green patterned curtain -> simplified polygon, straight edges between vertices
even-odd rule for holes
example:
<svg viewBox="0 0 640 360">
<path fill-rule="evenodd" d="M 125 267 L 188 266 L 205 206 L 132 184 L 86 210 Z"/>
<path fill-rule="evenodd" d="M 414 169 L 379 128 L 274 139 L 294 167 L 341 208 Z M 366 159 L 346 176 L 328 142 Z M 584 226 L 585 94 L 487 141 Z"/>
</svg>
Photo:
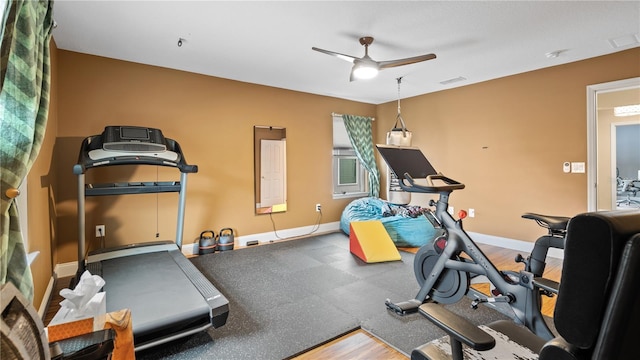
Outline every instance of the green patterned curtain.
<svg viewBox="0 0 640 360">
<path fill-rule="evenodd" d="M 357 116 L 353 115 L 344 115 L 342 116 L 348 136 L 355 151 L 356 155 L 362 164 L 369 172 L 369 196 L 375 197 L 379 197 L 380 187 L 380 174 L 375 159 L 374 147 L 373 140 L 371 123 L 372 119 L 368 117 Z"/>
<path fill-rule="evenodd" d="M 26 251 L 19 225 L 17 208 L 14 201 L 5 194 L 8 189 L 18 188 L 38 155 L 45 132 L 49 105 L 50 69 L 49 44 L 53 22 L 52 15 L 53 1 L 7 1 L 2 21 L 2 36 L 0 64 L 0 143 L 1 207 L 0 268 L 0 283 L 12 282 L 25 296 L 29 301 L 33 301 L 33 281 L 31 271 L 27 262 Z"/>
</svg>

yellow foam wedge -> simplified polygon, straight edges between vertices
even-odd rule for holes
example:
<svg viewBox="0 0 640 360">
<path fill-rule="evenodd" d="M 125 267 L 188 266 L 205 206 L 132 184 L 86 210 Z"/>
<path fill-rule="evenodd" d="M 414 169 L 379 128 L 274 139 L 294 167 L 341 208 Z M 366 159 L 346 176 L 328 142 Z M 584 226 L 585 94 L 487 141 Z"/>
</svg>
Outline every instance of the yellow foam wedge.
<svg viewBox="0 0 640 360">
<path fill-rule="evenodd" d="M 358 221 L 350 223 L 350 251 L 362 260 L 367 263 L 394 261 L 401 260 L 401 256 L 392 240 L 381 222 L 375 220 L 373 221 Z"/>
</svg>

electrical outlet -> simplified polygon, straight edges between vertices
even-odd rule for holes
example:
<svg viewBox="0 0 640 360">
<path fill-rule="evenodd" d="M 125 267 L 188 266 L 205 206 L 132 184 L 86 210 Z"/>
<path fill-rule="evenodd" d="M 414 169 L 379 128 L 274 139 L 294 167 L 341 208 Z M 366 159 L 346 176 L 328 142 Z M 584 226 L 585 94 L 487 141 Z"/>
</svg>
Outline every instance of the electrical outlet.
<svg viewBox="0 0 640 360">
<path fill-rule="evenodd" d="M 315 205 L 315 211 L 317 212 L 321 212 L 321 203 L 320 205 L 319 203 Z"/>
<path fill-rule="evenodd" d="M 95 236 L 98 237 L 102 237 L 106 236 L 106 229 L 105 225 L 97 225 L 95 228 Z"/>
<path fill-rule="evenodd" d="M 469 208 L 468 212 L 468 216 L 472 218 L 475 217 L 475 209 L 471 208 Z"/>
</svg>

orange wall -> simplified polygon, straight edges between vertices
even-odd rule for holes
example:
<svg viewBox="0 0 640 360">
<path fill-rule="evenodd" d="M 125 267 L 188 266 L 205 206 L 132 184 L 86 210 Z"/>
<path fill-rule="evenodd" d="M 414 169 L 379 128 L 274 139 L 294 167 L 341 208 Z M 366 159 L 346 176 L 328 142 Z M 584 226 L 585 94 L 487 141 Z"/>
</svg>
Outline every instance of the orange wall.
<svg viewBox="0 0 640 360">
<path fill-rule="evenodd" d="M 40 250 L 41 254 L 34 264 L 37 304 L 53 271 L 53 264 L 77 261 L 76 179 L 71 170 L 76 161 L 81 140 L 86 136 L 100 133 L 106 125 L 121 124 L 161 127 L 165 135 L 180 141 L 188 162 L 199 165 L 200 172 L 189 177 L 185 229 L 185 244 L 196 239 L 204 229 L 234 228 L 239 236 L 273 231 L 269 215 L 255 215 L 253 192 L 253 125 L 267 125 L 287 127 L 288 212 L 272 215 L 278 230 L 313 225 L 316 219 L 314 204 L 323 204 L 323 223 L 338 221 L 342 210 L 349 200 L 331 200 L 331 112 L 375 116 L 374 131 L 376 142 L 382 143 L 396 116 L 396 102 L 373 105 L 244 83 L 59 50 L 53 52 L 52 101 L 47 132 L 41 153 L 29 177 L 29 227 L 32 251 Z M 562 161 L 586 161 L 586 85 L 640 76 L 640 48 L 619 53 L 402 100 L 402 114 L 414 136 L 414 145 L 420 147 L 438 170 L 465 183 L 467 188 L 452 195 L 451 202 L 456 209 L 474 207 L 477 216 L 464 222 L 467 230 L 530 241 L 541 232 L 537 226 L 520 219 L 521 212 L 534 211 L 570 215 L 586 210 L 586 174 L 562 174 Z M 93 240 L 93 226 L 99 223 L 107 225 L 107 245 L 124 242 L 154 240 L 157 231 L 162 239 L 174 239 L 176 195 L 166 194 L 92 199 L 87 203 L 88 240 Z M 162 178 L 173 176 L 171 169 L 154 170 L 126 169 L 101 171 L 86 176 L 111 177 L 118 181 L 147 176 Z M 415 202 L 424 204 L 424 198 L 414 197 Z"/>
<path fill-rule="evenodd" d="M 450 199 L 456 213 L 461 209 L 475 208 L 476 217 L 465 220 L 465 228 L 470 231 L 533 242 L 544 231 L 532 222 L 519 218 L 523 212 L 536 212 L 570 216 L 587 211 L 587 174 L 565 174 L 562 170 L 562 162 L 587 162 L 586 86 L 640 76 L 640 47 L 627 51 L 516 75 L 476 84 L 401 100 L 402 117 L 413 132 L 413 145 L 421 148 L 437 170 L 464 183 L 466 188 L 453 194 Z M 395 101 L 378 106 L 377 138 L 381 141 L 395 120 L 397 105 Z M 418 203 L 425 204 L 424 198 L 414 198 Z"/>
<path fill-rule="evenodd" d="M 270 215 L 255 215 L 254 189 L 253 126 L 258 125 L 285 127 L 287 136 L 288 212 L 272 215 L 276 228 L 280 230 L 313 225 L 316 221 L 315 203 L 323 204 L 323 223 L 337 221 L 348 200 L 332 200 L 331 189 L 332 112 L 373 116 L 376 109 L 374 105 L 245 83 L 59 50 L 59 80 L 58 167 L 58 222 L 60 229 L 58 240 L 59 262 L 76 261 L 77 222 L 75 177 L 71 170 L 77 158 L 81 140 L 87 136 L 101 133 L 106 125 L 136 125 L 160 128 L 165 136 L 177 140 L 181 145 L 188 162 L 199 166 L 199 172 L 189 176 L 184 237 L 185 244 L 194 242 L 203 230 L 230 227 L 240 236 L 273 231 Z M 98 224 L 106 224 L 106 246 L 155 240 L 156 231 L 160 240 L 175 239 L 177 194 L 148 195 L 92 198 L 87 203 L 87 240 L 95 240 L 94 226 Z M 113 178 L 119 181 L 141 179 L 145 174 L 154 181 L 157 169 L 127 169 L 107 168 L 94 173 L 102 178 Z M 172 169 L 159 169 L 159 179 L 175 175 L 179 173 Z M 87 174 L 87 183 L 92 182 L 90 170 Z"/>
<path fill-rule="evenodd" d="M 396 115 L 396 101 L 378 106 L 268 87 L 59 50 L 59 61 L 58 184 L 65 184 L 58 190 L 59 262 L 75 261 L 76 252 L 75 176 L 71 173 L 81 139 L 88 135 L 100 133 L 105 125 L 124 124 L 158 127 L 166 136 L 180 141 L 189 162 L 199 165 L 200 171 L 189 178 L 184 243 L 194 242 L 202 230 L 232 227 L 239 236 L 273 231 L 268 215 L 254 215 L 253 152 L 253 125 L 281 126 L 287 128 L 288 184 L 288 212 L 273 215 L 277 230 L 313 225 L 316 218 L 314 203 L 323 203 L 323 223 L 338 221 L 342 210 L 349 200 L 331 200 L 331 112 L 375 115 L 374 129 L 378 142 L 382 142 Z M 561 165 L 565 161 L 586 161 L 586 85 L 639 76 L 638 61 L 640 48 L 615 54 L 402 100 L 403 117 L 414 134 L 414 145 L 422 148 L 438 170 L 465 183 L 468 188 L 453 195 L 451 204 L 457 209 L 474 207 L 477 215 L 465 223 L 468 230 L 515 239 L 533 240 L 541 230 L 519 217 L 525 211 L 570 215 L 586 211 L 586 174 L 563 174 Z M 176 196 L 172 194 L 93 198 L 87 204 L 87 239 L 94 240 L 94 225 L 107 225 L 107 246 L 157 239 L 174 239 Z M 113 177 L 116 181 L 172 176 L 173 170 L 138 169 L 122 171 L 111 168 L 94 174 L 102 178 Z"/>
<path fill-rule="evenodd" d="M 54 264 L 56 263 L 54 254 L 56 247 L 56 234 L 57 222 L 55 210 L 56 162 L 53 156 L 56 139 L 58 122 L 57 111 L 57 93 L 56 85 L 58 81 L 57 72 L 57 51 L 53 39 L 51 45 L 51 83 L 49 112 L 46 133 L 39 154 L 27 177 L 28 238 L 29 252 L 39 251 L 40 253 L 31 266 L 34 283 L 34 305 L 38 308 L 42 300 L 48 284 L 51 278 Z"/>
</svg>

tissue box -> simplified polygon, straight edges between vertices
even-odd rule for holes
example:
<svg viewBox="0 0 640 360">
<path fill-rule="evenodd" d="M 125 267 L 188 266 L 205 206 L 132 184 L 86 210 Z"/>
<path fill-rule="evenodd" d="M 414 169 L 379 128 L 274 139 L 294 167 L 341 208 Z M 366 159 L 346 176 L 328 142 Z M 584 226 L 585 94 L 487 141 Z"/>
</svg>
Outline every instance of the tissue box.
<svg viewBox="0 0 640 360">
<path fill-rule="evenodd" d="M 106 313 L 106 297 L 105 292 L 98 292 L 104 287 L 105 283 L 104 279 L 97 275 L 92 275 L 89 271 L 85 271 L 82 275 L 76 286 L 73 290 L 66 288 L 61 290 L 60 294 L 64 299 L 60 304 L 60 308 L 52 320 L 50 324 L 57 324 L 92 317 Z"/>
<path fill-rule="evenodd" d="M 54 325 L 82 319 L 92 318 L 94 316 L 106 313 L 106 292 L 101 292 L 94 295 L 87 304 L 86 308 L 82 311 L 65 307 L 61 307 L 55 315 L 49 324 Z"/>
<path fill-rule="evenodd" d="M 47 333 L 49 342 L 53 342 L 89 333 L 99 329 L 94 328 L 94 318 L 87 318 L 79 320 L 70 320 L 66 322 L 60 322 L 56 324 L 53 324 L 53 319 L 47 328 Z"/>
</svg>

